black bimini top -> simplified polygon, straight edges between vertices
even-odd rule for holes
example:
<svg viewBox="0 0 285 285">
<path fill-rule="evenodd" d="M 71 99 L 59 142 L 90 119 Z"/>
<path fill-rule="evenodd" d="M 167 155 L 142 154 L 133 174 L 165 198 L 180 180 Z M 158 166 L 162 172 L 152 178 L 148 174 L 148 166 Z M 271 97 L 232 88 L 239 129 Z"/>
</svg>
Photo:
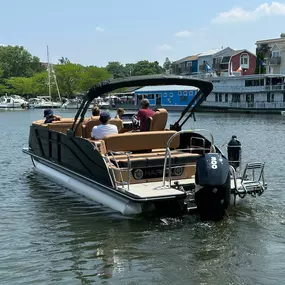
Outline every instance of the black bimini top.
<svg viewBox="0 0 285 285">
<path fill-rule="evenodd" d="M 96 98 L 104 94 L 120 88 L 128 87 L 143 86 L 172 85 L 179 85 L 192 86 L 196 87 L 200 89 L 198 93 L 194 96 L 189 104 L 182 113 L 178 123 L 184 115 L 188 112 L 194 113 L 194 111 L 205 99 L 211 92 L 213 88 L 212 83 L 208 81 L 197 79 L 192 78 L 184 76 L 164 75 L 152 75 L 150 76 L 139 76 L 108 80 L 103 81 L 97 84 L 90 89 L 84 97 L 82 102 L 75 116 L 74 123 L 70 131 L 74 131 L 75 124 L 80 116 L 79 122 L 76 127 L 77 128 L 79 124 L 83 122 L 86 113 L 91 102 Z"/>
</svg>

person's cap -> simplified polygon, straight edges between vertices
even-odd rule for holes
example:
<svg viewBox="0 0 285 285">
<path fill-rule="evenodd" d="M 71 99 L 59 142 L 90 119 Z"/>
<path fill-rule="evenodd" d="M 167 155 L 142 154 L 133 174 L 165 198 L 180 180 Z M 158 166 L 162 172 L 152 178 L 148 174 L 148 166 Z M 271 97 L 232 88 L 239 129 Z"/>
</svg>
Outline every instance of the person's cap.
<svg viewBox="0 0 285 285">
<path fill-rule="evenodd" d="M 141 105 L 144 105 L 142 106 L 149 104 L 149 100 L 146 98 L 145 98 L 141 100 Z"/>
<path fill-rule="evenodd" d="M 237 137 L 238 136 L 234 135 L 233 134 L 232 139 L 236 139 Z"/>
<path fill-rule="evenodd" d="M 53 110 L 49 109 L 45 109 L 47 110 L 44 110 L 44 117 L 50 116 L 53 115 Z"/>
<path fill-rule="evenodd" d="M 109 112 L 102 112 L 100 115 L 100 120 L 106 121 L 110 119 L 110 115 Z"/>
</svg>

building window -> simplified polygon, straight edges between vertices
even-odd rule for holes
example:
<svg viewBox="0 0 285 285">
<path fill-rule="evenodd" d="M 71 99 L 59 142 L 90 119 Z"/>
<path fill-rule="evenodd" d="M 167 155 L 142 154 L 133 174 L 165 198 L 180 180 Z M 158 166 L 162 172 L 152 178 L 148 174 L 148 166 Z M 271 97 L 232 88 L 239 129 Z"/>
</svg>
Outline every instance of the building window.
<svg viewBox="0 0 285 285">
<path fill-rule="evenodd" d="M 164 97 L 167 97 L 167 93 L 164 93 Z"/>
<path fill-rule="evenodd" d="M 188 101 L 188 97 L 186 96 L 181 96 L 180 98 L 180 102 L 187 102 Z"/>
<path fill-rule="evenodd" d="M 240 102 L 240 94 L 232 94 L 232 102 Z"/>
<path fill-rule="evenodd" d="M 246 94 L 246 101 L 247 103 L 254 102 L 254 94 Z"/>
<path fill-rule="evenodd" d="M 228 102 L 228 94 L 226 92 L 225 97 L 225 102 Z"/>
<path fill-rule="evenodd" d="M 170 93 L 170 97 L 173 97 L 173 93 Z"/>
<path fill-rule="evenodd" d="M 218 102 L 218 94 L 215 94 L 215 102 Z"/>
<path fill-rule="evenodd" d="M 223 94 L 219 93 L 219 102 L 222 102 L 222 95 Z"/>
<path fill-rule="evenodd" d="M 283 93 L 283 102 L 285 102 L 285 93 Z"/>
<path fill-rule="evenodd" d="M 182 95 L 182 91 L 179 91 L 178 94 L 180 97 Z"/>
<path fill-rule="evenodd" d="M 249 68 L 249 58 L 248 54 L 242 54 L 240 58 L 240 66 L 243 68 Z"/>
<path fill-rule="evenodd" d="M 150 99 L 150 100 L 154 99 L 154 94 L 146 94 L 145 93 L 144 98 Z"/>
<path fill-rule="evenodd" d="M 272 57 L 280 57 L 280 51 L 272 51 Z"/>
<path fill-rule="evenodd" d="M 267 93 L 267 101 L 268 103 L 273 102 L 274 102 L 274 93 L 269 93 L 271 92 Z"/>
</svg>

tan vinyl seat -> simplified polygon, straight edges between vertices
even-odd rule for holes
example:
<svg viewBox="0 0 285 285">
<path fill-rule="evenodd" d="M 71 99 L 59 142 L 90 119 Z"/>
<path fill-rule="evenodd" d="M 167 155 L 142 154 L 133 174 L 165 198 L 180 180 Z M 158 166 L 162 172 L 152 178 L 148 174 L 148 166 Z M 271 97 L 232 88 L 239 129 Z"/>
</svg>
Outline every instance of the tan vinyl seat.
<svg viewBox="0 0 285 285">
<path fill-rule="evenodd" d="M 148 119 L 149 131 L 161 131 L 165 130 L 168 118 L 168 113 L 166 109 L 162 108 L 158 109 L 157 110 L 153 116 Z"/>
<path fill-rule="evenodd" d="M 72 127 L 74 120 L 73 118 L 63 118 L 59 121 L 54 121 L 51 123 L 44 123 L 45 120 L 38 120 L 33 122 L 33 125 L 40 125 L 45 127 L 50 130 L 52 130 L 58 132 L 64 133 L 66 134 L 68 129 L 69 129 Z M 77 130 L 76 128 L 75 136 L 81 137 L 82 135 L 82 127 L 80 126 L 78 126 Z"/>
<path fill-rule="evenodd" d="M 99 116 L 97 117 L 98 116 L 92 118 L 96 118 L 94 119 L 89 120 L 84 124 L 82 126 L 82 136 L 85 138 L 89 138 L 91 137 L 91 133 L 94 126 L 97 126 L 101 124 L 100 119 L 99 121 Z M 109 124 L 116 125 L 119 133 L 123 128 L 123 121 L 119 119 L 115 119 L 113 118 L 109 120 Z"/>
<path fill-rule="evenodd" d="M 125 133 L 108 135 L 104 137 L 107 152 L 108 151 L 136 151 L 157 149 L 166 148 L 169 138 L 177 132 L 175 131 L 164 131 L 150 132 L 146 132 L 129 132 Z M 179 146 L 180 142 L 180 137 L 176 136 L 171 143 L 170 147 L 175 149 Z"/>
</svg>

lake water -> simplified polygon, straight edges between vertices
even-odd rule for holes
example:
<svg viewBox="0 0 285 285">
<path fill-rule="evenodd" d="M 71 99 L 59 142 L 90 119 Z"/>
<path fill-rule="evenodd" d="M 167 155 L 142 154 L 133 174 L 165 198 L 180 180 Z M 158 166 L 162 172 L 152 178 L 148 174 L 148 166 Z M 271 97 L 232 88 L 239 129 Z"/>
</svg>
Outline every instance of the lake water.
<svg viewBox="0 0 285 285">
<path fill-rule="evenodd" d="M 285 277 L 285 167 L 284 158 L 285 118 L 280 115 L 255 115 L 204 113 L 196 114 L 197 121 L 189 120 L 184 128 L 205 128 L 211 130 L 218 146 L 229 141 L 234 133 L 243 144 L 243 161 L 266 161 L 265 173 L 268 189 L 261 197 L 248 199 L 243 205 L 230 212 L 230 216 L 219 223 L 202 223 L 194 216 L 187 216 L 182 219 L 153 219 L 124 217 L 107 208 L 87 200 L 37 174 L 33 170 L 30 158 L 22 153 L 22 148 L 28 145 L 29 126 L 32 121 L 42 118 L 44 110 L 14 111 L 0 111 L 0 180 L 1 184 L 0 201 L 0 284 L 22 285 L 81 284 L 217 284 L 283 284 Z M 55 111 L 63 117 L 73 117 L 74 111 Z M 179 113 L 170 113 L 169 122 L 174 122 L 179 117 Z"/>
</svg>

